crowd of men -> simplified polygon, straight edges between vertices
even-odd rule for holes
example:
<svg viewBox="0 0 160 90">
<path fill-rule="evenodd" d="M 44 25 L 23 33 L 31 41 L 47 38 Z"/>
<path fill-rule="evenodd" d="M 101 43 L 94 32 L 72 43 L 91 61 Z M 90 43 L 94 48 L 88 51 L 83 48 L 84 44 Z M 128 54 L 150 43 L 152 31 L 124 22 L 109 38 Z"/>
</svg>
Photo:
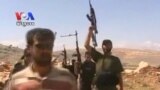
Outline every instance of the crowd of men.
<svg viewBox="0 0 160 90">
<path fill-rule="evenodd" d="M 111 52 L 112 48 L 112 44 L 111 40 L 107 39 L 103 40 L 102 45 L 103 54 L 99 52 L 89 44 L 93 35 L 93 31 L 95 30 L 95 26 L 91 26 L 90 25 L 88 34 L 85 41 L 84 45 L 86 49 L 84 62 L 81 63 L 80 68 L 80 72 L 78 76 L 75 72 L 75 66 L 76 60 L 72 60 L 72 65 L 64 68 L 62 67 L 55 67 L 52 63 L 52 55 L 55 38 L 55 36 L 52 30 L 44 28 L 35 28 L 28 31 L 26 35 L 26 43 L 27 43 L 25 51 L 24 49 L 24 54 L 21 59 L 17 64 L 15 64 L 14 68 L 11 73 L 9 79 L 6 83 L 3 90 L 79 90 L 77 89 L 84 90 L 93 90 L 94 87 L 97 90 L 123 90 L 123 82 L 122 78 L 121 73 L 123 70 L 123 68 L 119 58 L 115 56 L 113 56 Z M 80 81 L 78 83 L 77 80 L 79 77 Z M 80 88 L 77 87 L 80 82 Z"/>
</svg>

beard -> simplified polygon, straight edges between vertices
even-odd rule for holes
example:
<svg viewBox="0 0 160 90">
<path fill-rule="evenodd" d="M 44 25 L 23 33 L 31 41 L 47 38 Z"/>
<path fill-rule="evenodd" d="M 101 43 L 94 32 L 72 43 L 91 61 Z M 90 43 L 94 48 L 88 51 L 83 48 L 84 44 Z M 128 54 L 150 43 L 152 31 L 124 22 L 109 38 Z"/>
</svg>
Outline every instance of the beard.
<svg viewBox="0 0 160 90">
<path fill-rule="evenodd" d="M 47 56 L 45 55 L 46 56 L 34 57 L 35 64 L 36 63 L 38 65 L 44 67 L 42 66 L 47 66 L 51 64 L 51 61 L 52 57 L 48 55 Z"/>
<path fill-rule="evenodd" d="M 111 51 L 111 49 L 103 49 L 104 54 L 110 53 Z"/>
</svg>

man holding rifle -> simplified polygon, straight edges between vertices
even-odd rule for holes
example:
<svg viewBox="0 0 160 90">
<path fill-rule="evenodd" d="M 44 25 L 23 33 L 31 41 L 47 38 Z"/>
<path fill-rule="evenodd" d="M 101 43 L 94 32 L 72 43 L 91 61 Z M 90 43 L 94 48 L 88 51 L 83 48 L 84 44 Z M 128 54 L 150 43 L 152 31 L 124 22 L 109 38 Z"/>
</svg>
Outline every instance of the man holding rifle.
<svg viewBox="0 0 160 90">
<path fill-rule="evenodd" d="M 96 78 L 95 83 L 98 90 L 118 90 L 116 86 L 119 85 L 120 90 L 123 90 L 123 82 L 122 78 L 121 73 L 123 70 L 123 68 L 119 58 L 115 56 L 114 57 L 111 53 L 112 48 L 112 44 L 111 40 L 105 39 L 102 43 L 102 47 L 104 54 L 101 53 L 96 50 L 91 46 L 90 45 L 90 41 L 93 35 L 93 31 L 95 30 L 94 26 L 90 26 L 92 27 L 89 27 L 89 32 L 85 42 L 85 48 L 90 52 L 93 59 L 96 63 Z"/>
<path fill-rule="evenodd" d="M 91 24 L 90 28 L 89 26 L 89 30 L 85 43 L 85 47 L 91 54 L 91 56 L 96 63 L 96 72 L 95 83 L 98 90 L 118 90 L 116 86 L 119 85 L 120 90 L 123 90 L 123 82 L 122 78 L 121 73 L 123 70 L 123 68 L 119 58 L 115 56 L 114 57 L 111 53 L 112 48 L 112 44 L 111 40 L 107 39 L 103 40 L 102 45 L 102 47 L 104 54 L 101 53 L 96 50 L 95 48 L 97 45 L 96 39 L 96 35 L 98 32 L 97 30 L 96 17 L 94 9 L 91 4 L 90 0 L 89 0 L 90 8 L 90 15 L 87 14 L 87 17 Z M 90 41 L 92 37 L 92 40 L 94 48 L 91 46 L 90 45 Z"/>
</svg>

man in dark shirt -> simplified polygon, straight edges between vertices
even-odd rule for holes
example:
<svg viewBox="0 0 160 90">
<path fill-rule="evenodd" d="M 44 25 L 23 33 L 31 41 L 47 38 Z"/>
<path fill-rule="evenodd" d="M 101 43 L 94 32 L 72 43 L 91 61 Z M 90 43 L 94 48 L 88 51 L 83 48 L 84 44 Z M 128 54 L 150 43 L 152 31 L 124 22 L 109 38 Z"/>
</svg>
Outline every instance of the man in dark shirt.
<svg viewBox="0 0 160 90">
<path fill-rule="evenodd" d="M 123 68 L 119 58 L 115 56 L 111 55 L 112 45 L 112 44 L 111 40 L 105 39 L 107 40 L 103 40 L 102 47 L 104 54 L 101 53 L 97 51 L 91 46 L 90 45 L 90 40 L 93 35 L 94 28 L 92 25 L 89 29 L 89 31 L 85 44 L 85 48 L 90 52 L 93 59 L 96 63 L 96 76 L 97 80 L 96 81 L 104 82 L 102 84 L 98 83 L 96 85 L 97 89 L 100 90 L 118 90 L 116 86 L 118 85 L 112 85 L 107 83 L 111 82 L 108 79 L 107 80 L 103 78 L 105 76 L 107 77 L 105 78 L 109 78 L 107 76 L 108 76 L 107 74 L 103 75 L 101 74 L 104 72 L 108 72 L 113 73 L 117 76 L 118 80 L 118 84 L 120 88 L 120 90 L 123 90 L 123 82 L 122 78 L 121 73 L 123 70 Z M 113 80 L 111 80 L 112 83 Z M 104 76 L 102 77 L 100 76 Z M 109 79 L 111 79 L 110 77 Z M 99 79 L 101 80 L 98 80 Z"/>
<path fill-rule="evenodd" d="M 95 63 L 92 61 L 91 56 L 89 52 L 85 52 L 85 60 L 82 64 L 81 66 L 82 74 L 81 72 L 81 77 L 82 83 L 81 81 L 82 85 L 81 90 L 91 90 L 91 86 L 93 78 L 94 78 L 95 70 Z"/>
<path fill-rule="evenodd" d="M 74 59 L 72 59 L 72 61 L 71 65 L 66 66 L 66 67 L 76 78 L 77 80 L 78 76 L 75 71 L 75 66 L 76 68 L 75 64 L 76 66 L 76 60 Z"/>
<path fill-rule="evenodd" d="M 28 49 L 26 49 L 28 48 L 24 49 L 24 53 L 20 60 L 15 64 L 13 69 L 11 73 L 10 72 L 10 76 L 22 70 L 29 65 L 32 60 L 31 59 L 31 55 Z"/>
</svg>

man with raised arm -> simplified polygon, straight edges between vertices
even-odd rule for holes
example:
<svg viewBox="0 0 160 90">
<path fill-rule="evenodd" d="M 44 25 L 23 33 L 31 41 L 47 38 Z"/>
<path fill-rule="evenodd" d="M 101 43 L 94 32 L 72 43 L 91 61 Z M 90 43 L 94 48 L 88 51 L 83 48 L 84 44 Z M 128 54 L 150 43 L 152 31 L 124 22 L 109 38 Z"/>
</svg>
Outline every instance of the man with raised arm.
<svg viewBox="0 0 160 90">
<path fill-rule="evenodd" d="M 123 70 L 123 68 L 119 58 L 115 56 L 113 56 L 111 52 L 112 48 L 112 44 L 111 40 L 107 39 L 103 40 L 102 45 L 102 49 L 104 53 L 103 54 L 99 52 L 91 46 L 90 47 L 90 42 L 93 35 L 94 28 L 92 25 L 90 28 L 89 26 L 89 30 L 85 43 L 85 45 L 84 45 L 87 50 L 88 51 L 90 52 L 93 59 L 96 63 L 96 76 L 95 83 L 98 90 L 118 90 L 118 88 L 115 86 L 119 86 L 119 89 L 121 90 L 123 90 L 123 82 L 122 78 L 121 73 Z"/>
</svg>

